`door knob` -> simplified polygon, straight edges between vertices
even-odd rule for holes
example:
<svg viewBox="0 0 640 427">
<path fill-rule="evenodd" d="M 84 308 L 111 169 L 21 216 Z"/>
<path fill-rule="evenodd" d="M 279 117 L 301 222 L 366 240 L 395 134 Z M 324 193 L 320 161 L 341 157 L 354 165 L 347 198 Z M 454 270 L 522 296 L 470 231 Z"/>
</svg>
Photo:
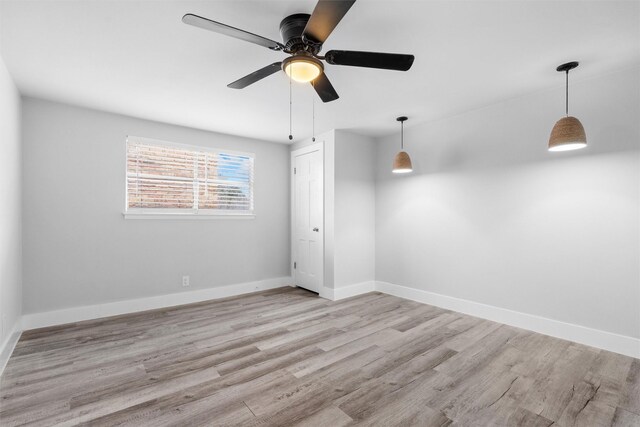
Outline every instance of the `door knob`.
<svg viewBox="0 0 640 427">
<path fill-rule="evenodd" d="M 315 227 L 317 228 L 313 228 L 314 233 L 315 232 L 319 232 L 319 228 Z"/>
</svg>

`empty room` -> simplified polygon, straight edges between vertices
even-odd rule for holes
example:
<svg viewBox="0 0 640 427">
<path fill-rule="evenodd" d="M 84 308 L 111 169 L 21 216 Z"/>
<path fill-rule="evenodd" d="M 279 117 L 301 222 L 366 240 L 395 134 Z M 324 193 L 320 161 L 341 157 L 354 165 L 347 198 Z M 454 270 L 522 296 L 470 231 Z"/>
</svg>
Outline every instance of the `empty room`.
<svg viewBox="0 0 640 427">
<path fill-rule="evenodd" d="M 640 427 L 640 1 L 518 0 L 0 0 L 0 426 L 433 426 Z"/>
</svg>

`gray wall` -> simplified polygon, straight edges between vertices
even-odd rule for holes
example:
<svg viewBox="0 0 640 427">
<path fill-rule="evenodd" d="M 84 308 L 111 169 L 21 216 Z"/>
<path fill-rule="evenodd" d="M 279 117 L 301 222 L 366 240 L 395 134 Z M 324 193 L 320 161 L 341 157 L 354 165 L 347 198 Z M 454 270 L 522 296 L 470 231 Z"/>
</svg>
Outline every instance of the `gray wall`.
<svg viewBox="0 0 640 427">
<path fill-rule="evenodd" d="M 334 205 L 334 287 L 337 288 L 375 280 L 375 143 L 371 138 L 336 129 L 335 136 L 334 170 L 335 178 Z"/>
<path fill-rule="evenodd" d="M 0 213 L 0 352 L 20 318 L 22 307 L 22 283 L 21 273 L 22 269 L 21 228 L 21 154 L 20 131 L 20 96 L 1 58 L 0 59 L 0 204 L 1 208 Z"/>
<path fill-rule="evenodd" d="M 23 103 L 24 183 L 24 311 L 29 313 L 214 287 L 289 275 L 289 146 L 174 126 L 34 99 L 25 98 Z M 169 220 L 125 220 L 122 215 L 125 202 L 125 139 L 128 134 L 188 144 L 230 149 L 255 153 L 255 219 Z M 191 288 L 183 288 L 180 281 L 183 275 L 190 275 Z"/>
<path fill-rule="evenodd" d="M 587 134 L 589 148 L 572 152 L 548 153 L 546 147 L 551 127 L 564 113 L 564 90 L 562 86 L 432 123 L 406 129 L 405 145 L 414 163 L 415 173 L 407 176 L 395 176 L 390 172 L 392 159 L 399 146 L 397 134 L 380 140 L 377 149 L 376 232 L 376 276 L 378 280 L 478 302 L 633 337 L 640 337 L 640 198 L 640 72 L 638 68 L 571 84 L 570 113 L 583 121 Z"/>
</svg>

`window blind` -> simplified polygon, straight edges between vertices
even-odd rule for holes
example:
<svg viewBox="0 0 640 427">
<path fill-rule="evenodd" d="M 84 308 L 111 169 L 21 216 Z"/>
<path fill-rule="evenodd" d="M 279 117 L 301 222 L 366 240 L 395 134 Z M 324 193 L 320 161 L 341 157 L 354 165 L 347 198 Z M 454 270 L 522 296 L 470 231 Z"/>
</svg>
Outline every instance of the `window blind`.
<svg viewBox="0 0 640 427">
<path fill-rule="evenodd" d="M 252 154 L 228 152 L 199 147 L 185 146 L 140 138 L 128 137 L 127 142 L 127 169 L 126 176 L 128 212 L 161 213 L 173 212 L 177 213 L 242 214 L 253 214 L 254 158 Z"/>
</svg>

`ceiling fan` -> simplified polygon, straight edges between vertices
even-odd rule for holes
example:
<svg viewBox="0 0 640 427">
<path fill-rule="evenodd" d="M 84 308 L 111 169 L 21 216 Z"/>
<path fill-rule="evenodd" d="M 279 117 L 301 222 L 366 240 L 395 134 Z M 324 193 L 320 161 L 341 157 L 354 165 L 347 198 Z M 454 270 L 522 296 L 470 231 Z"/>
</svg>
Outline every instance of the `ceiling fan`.
<svg viewBox="0 0 640 427">
<path fill-rule="evenodd" d="M 280 51 L 291 55 L 282 61 L 275 62 L 229 84 L 229 88 L 242 89 L 283 69 L 292 80 L 302 82 L 311 82 L 316 92 L 323 102 L 329 102 L 340 98 L 324 72 L 323 60 L 330 64 L 404 71 L 410 70 L 415 56 L 400 54 L 337 50 L 331 50 L 319 56 L 323 44 L 338 24 L 355 2 L 355 0 L 319 0 L 312 14 L 295 14 L 284 18 L 280 24 L 280 32 L 284 43 L 279 42 L 233 27 L 192 14 L 185 14 L 182 19 L 184 23 L 263 46 L 275 51 Z"/>
</svg>

